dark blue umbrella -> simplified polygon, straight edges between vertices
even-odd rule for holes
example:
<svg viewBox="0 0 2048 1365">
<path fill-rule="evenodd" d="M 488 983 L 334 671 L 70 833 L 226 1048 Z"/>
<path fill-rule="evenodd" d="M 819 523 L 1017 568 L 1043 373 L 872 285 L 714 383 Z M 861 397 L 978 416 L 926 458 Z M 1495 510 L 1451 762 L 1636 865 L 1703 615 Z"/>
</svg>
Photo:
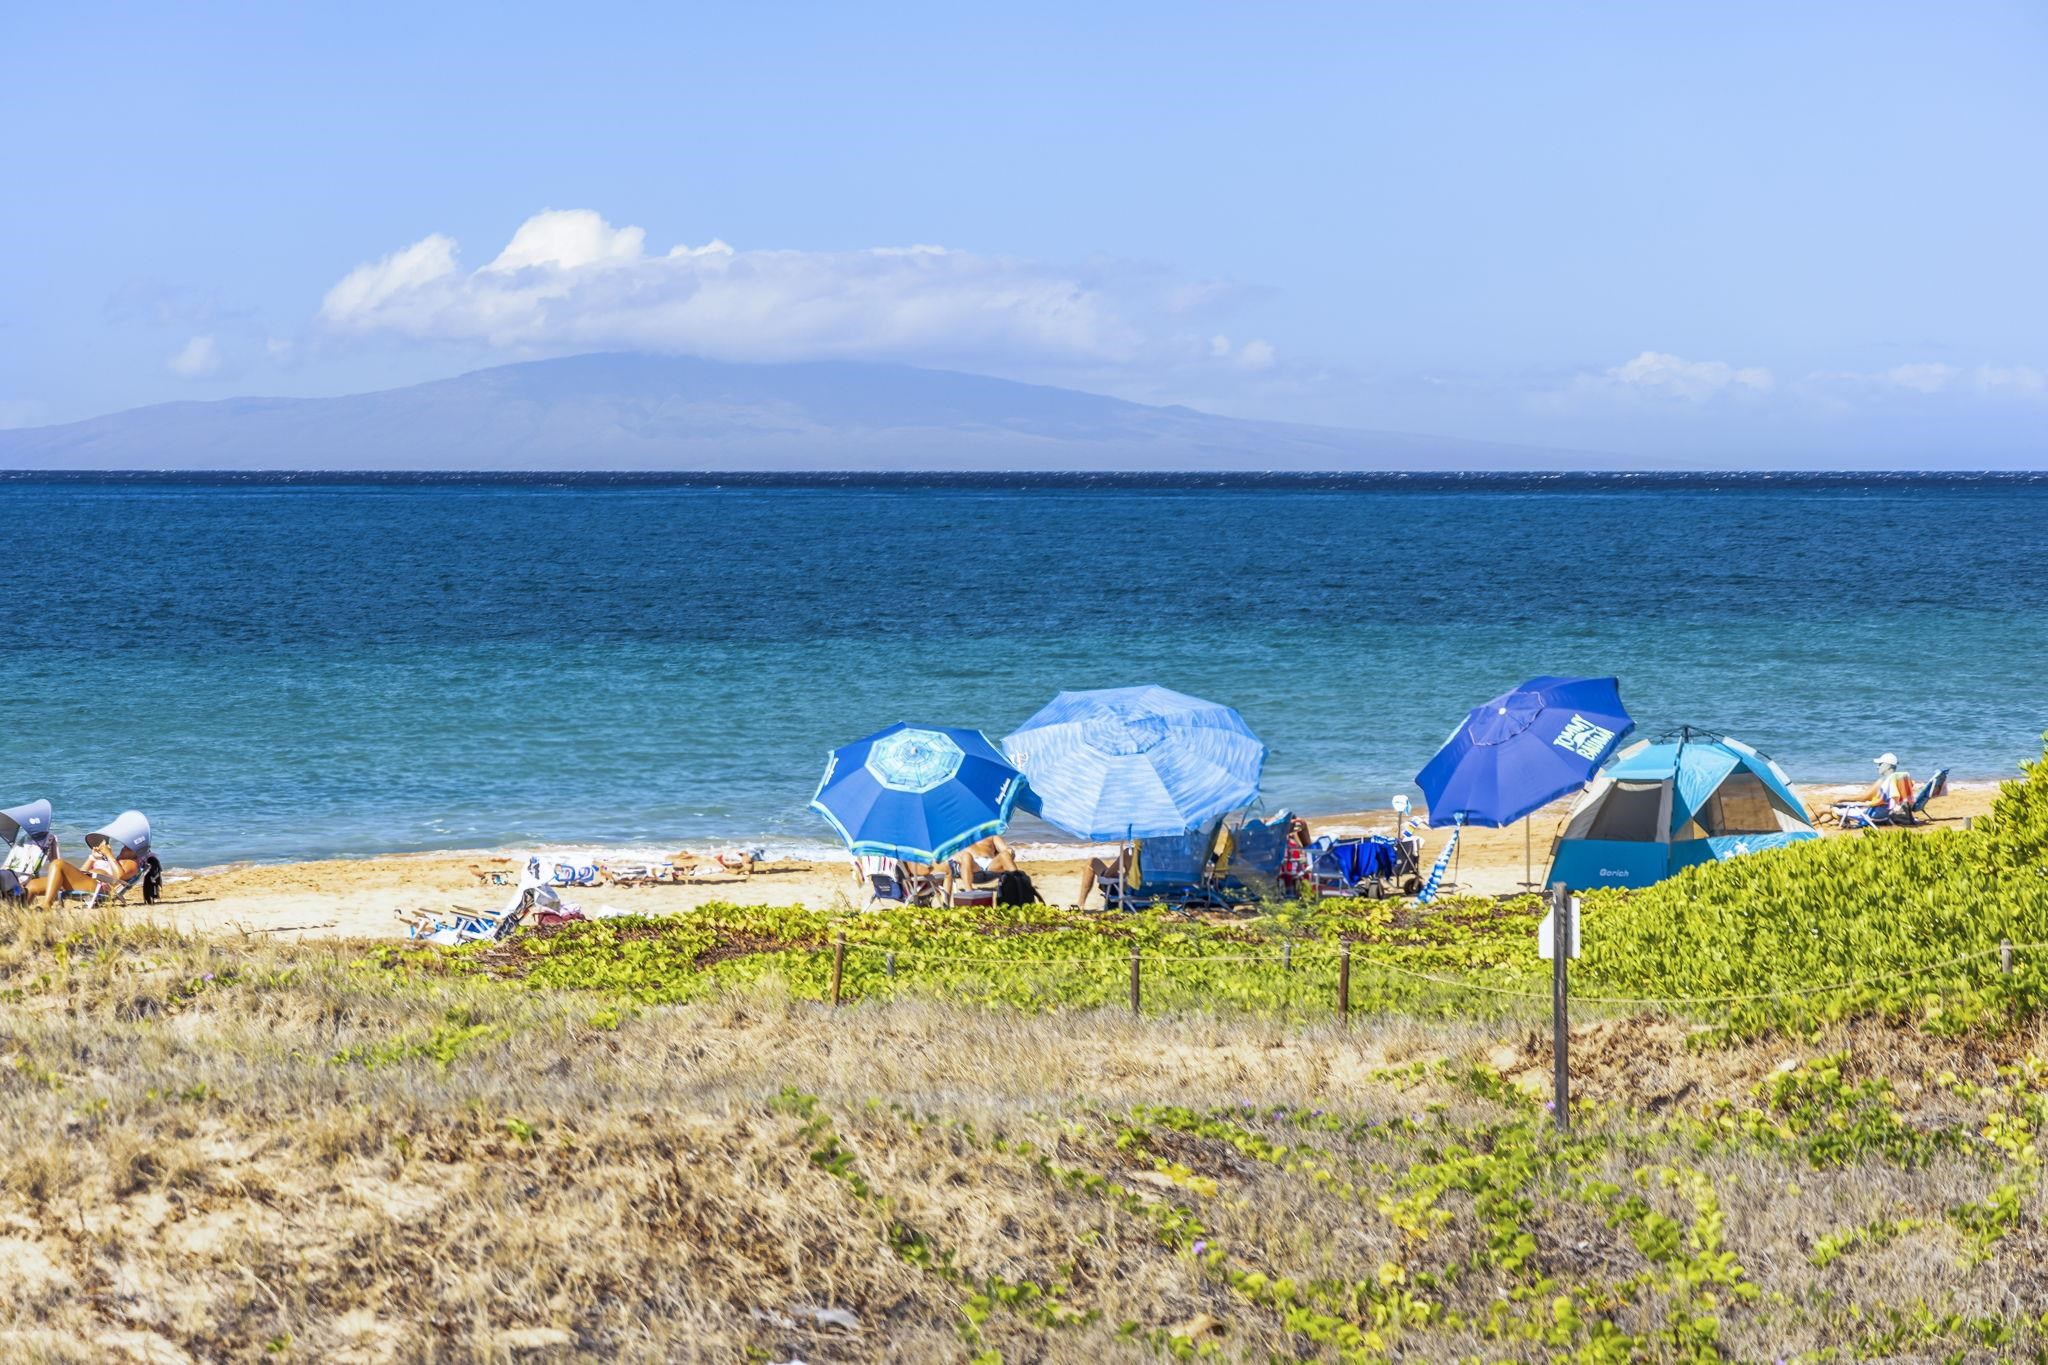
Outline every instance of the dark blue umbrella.
<svg viewBox="0 0 2048 1365">
<path fill-rule="evenodd" d="M 1022 776 L 978 730 L 897 724 L 832 752 L 811 806 L 825 817 L 854 855 L 877 855 L 934 863 L 1006 827 L 1023 786 Z"/>
<path fill-rule="evenodd" d="M 1634 725 L 1620 701 L 1617 678 L 1571 678 L 1541 676 L 1474 709 L 1415 778 L 1427 801 L 1431 825 L 1458 823 L 1502 828 L 1584 785 Z"/>
</svg>

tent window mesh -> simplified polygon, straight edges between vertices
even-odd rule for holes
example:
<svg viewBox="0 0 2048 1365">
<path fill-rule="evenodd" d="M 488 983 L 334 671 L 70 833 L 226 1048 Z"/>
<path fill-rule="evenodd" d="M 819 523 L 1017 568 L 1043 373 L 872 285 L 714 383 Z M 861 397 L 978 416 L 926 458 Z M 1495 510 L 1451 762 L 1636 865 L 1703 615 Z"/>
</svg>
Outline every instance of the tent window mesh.
<svg viewBox="0 0 2048 1365">
<path fill-rule="evenodd" d="M 1780 828 L 1778 813 L 1769 791 L 1753 773 L 1739 770 L 1727 778 L 1716 791 L 1701 814 L 1701 822 L 1709 834 L 1718 835 L 1765 834 L 1778 832 Z"/>
</svg>

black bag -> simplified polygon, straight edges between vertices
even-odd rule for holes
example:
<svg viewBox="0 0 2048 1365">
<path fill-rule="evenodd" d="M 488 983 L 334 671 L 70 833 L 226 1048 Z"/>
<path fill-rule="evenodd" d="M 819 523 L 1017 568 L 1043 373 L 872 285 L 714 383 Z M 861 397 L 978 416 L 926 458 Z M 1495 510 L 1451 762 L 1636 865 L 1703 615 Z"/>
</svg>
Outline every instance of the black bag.
<svg viewBox="0 0 2048 1365">
<path fill-rule="evenodd" d="M 994 903 L 999 906 L 1021 906 L 1041 904 L 1042 900 L 1030 877 L 1021 871 L 1010 871 L 1000 874 Z"/>
</svg>

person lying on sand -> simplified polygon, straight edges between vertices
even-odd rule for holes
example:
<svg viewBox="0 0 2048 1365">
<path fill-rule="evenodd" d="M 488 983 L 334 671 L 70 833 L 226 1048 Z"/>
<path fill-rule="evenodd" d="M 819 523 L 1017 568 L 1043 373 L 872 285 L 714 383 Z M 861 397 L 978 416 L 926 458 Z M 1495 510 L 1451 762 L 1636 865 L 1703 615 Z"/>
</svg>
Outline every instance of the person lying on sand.
<svg viewBox="0 0 2048 1365">
<path fill-rule="evenodd" d="M 40 898 L 43 909 L 53 908 L 62 894 L 69 893 L 88 894 L 96 890 L 109 890 L 134 878 L 141 868 L 135 855 L 123 846 L 117 855 L 110 851 L 110 840 L 93 845 L 83 868 L 54 856 L 56 845 L 53 837 L 50 844 L 53 859 L 46 874 L 28 883 L 27 892 L 31 899 Z"/>
<path fill-rule="evenodd" d="M 707 855 L 700 855 L 686 849 L 670 854 L 666 862 L 679 876 L 692 877 L 713 874 L 728 874 L 744 879 L 751 876 L 753 868 L 751 855 L 740 850 L 726 849 Z"/>
</svg>

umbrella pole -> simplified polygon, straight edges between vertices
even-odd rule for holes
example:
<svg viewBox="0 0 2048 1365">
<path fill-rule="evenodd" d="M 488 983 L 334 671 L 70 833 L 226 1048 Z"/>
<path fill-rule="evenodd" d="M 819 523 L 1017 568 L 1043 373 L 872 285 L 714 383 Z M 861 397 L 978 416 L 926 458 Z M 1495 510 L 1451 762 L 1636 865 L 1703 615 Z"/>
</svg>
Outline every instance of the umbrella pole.
<svg viewBox="0 0 2048 1365">
<path fill-rule="evenodd" d="M 1526 888 L 1533 886 L 1532 853 L 1533 838 L 1531 822 L 1526 816 L 1524 820 L 1525 834 L 1525 874 L 1522 885 Z"/>
</svg>

